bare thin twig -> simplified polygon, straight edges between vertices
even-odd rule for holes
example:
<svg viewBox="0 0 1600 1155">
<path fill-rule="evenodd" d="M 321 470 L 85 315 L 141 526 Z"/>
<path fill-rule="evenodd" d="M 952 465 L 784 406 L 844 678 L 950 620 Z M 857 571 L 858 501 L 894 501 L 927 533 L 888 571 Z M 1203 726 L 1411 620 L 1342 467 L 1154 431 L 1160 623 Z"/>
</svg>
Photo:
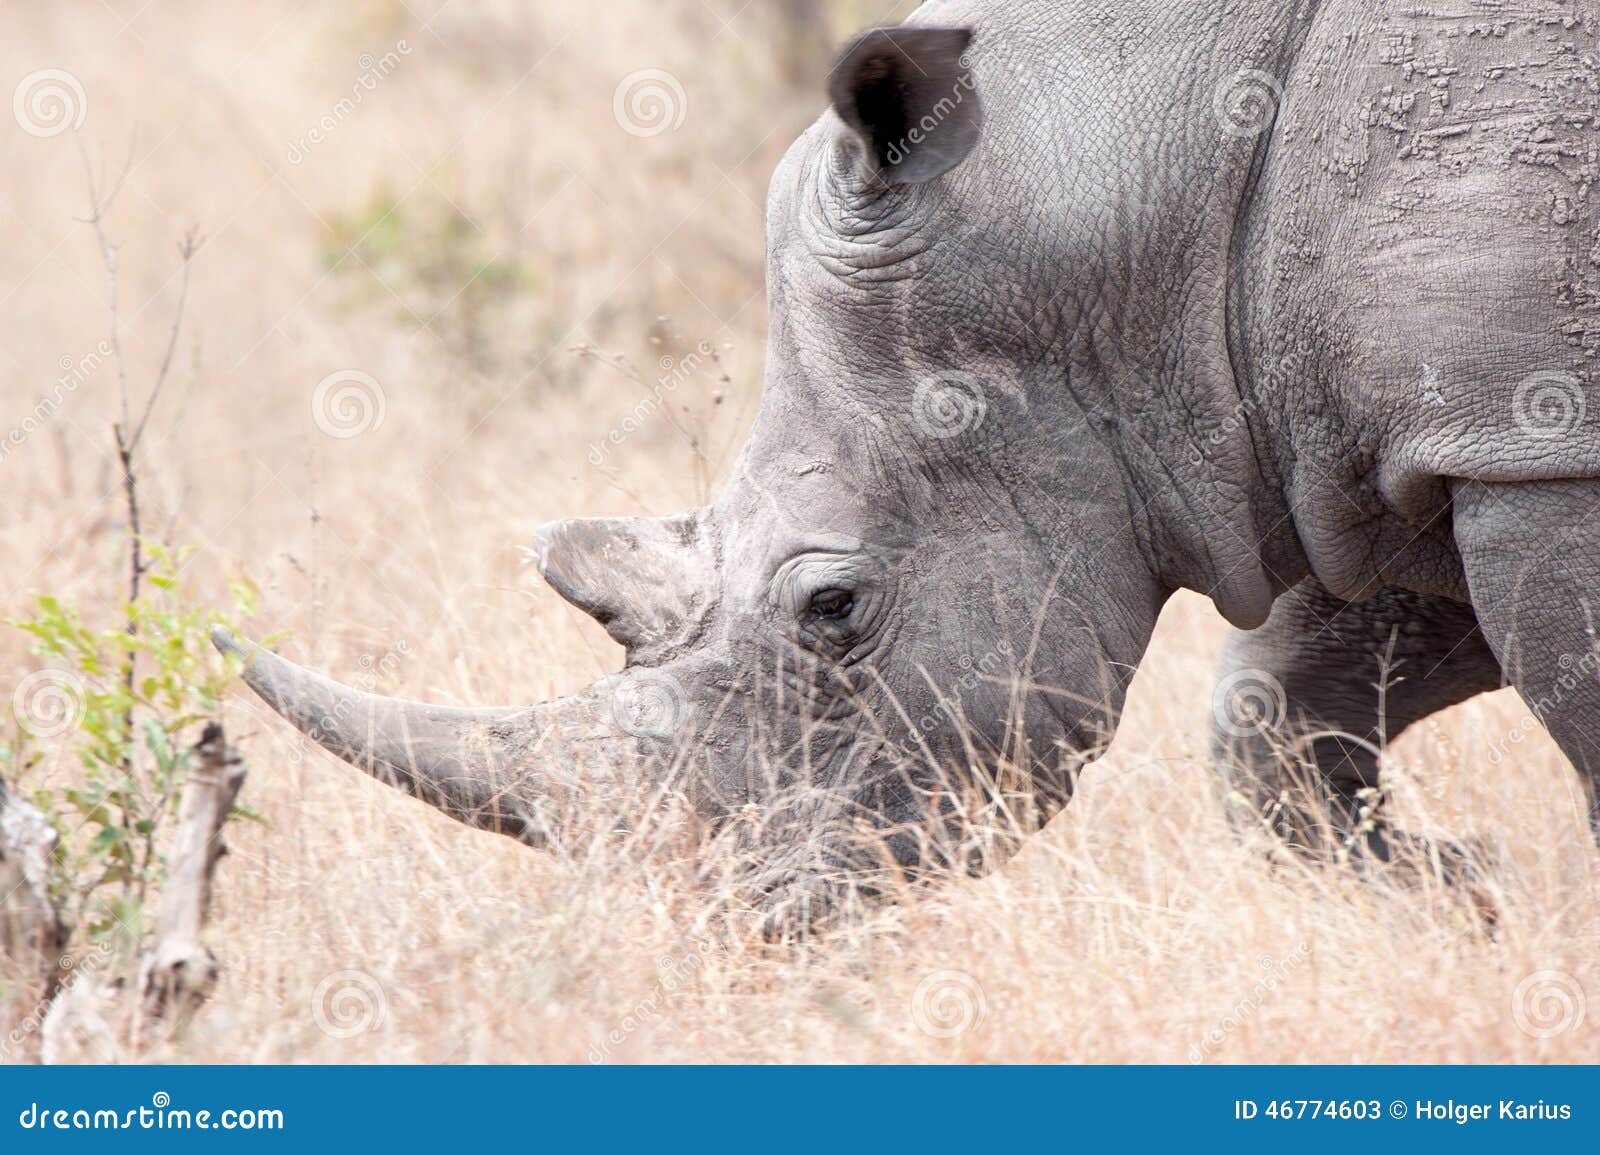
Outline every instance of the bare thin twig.
<svg viewBox="0 0 1600 1155">
<path fill-rule="evenodd" d="M 120 418 L 112 427 L 122 475 L 129 539 L 128 607 L 125 631 L 129 639 L 125 655 L 124 684 L 130 704 L 122 716 L 124 752 L 122 768 L 129 782 L 134 782 L 135 719 L 132 706 L 137 678 L 137 605 L 147 564 L 144 553 L 136 451 L 169 374 L 187 305 L 192 259 L 201 241 L 196 229 L 187 230 L 178 246 L 182 263 L 179 297 L 159 370 L 143 404 L 137 424 L 133 424 L 127 365 L 119 330 L 117 246 L 107 237 L 105 219 L 131 169 L 133 153 L 132 143 L 122 171 L 107 193 L 102 194 L 86 149 L 79 139 L 79 148 L 90 200 L 89 218 L 106 272 L 110 342 L 118 385 Z M 153 823 L 145 834 L 143 851 L 147 867 L 155 854 Z M 143 900 L 148 870 L 140 874 L 138 899 Z M 132 881 L 124 879 L 125 893 Z M 125 826 L 132 826 L 124 813 Z"/>
</svg>

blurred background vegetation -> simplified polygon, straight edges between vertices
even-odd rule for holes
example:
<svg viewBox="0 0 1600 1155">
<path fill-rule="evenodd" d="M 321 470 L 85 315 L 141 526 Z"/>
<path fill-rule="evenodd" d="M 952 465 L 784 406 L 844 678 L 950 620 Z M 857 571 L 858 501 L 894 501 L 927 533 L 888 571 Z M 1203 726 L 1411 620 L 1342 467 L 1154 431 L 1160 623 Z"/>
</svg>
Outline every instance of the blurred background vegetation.
<svg viewBox="0 0 1600 1155">
<path fill-rule="evenodd" d="M 121 341 L 136 375 L 159 361 L 178 293 L 176 242 L 190 225 L 202 235 L 174 382 L 150 430 L 147 533 L 204 547 L 191 564 L 217 588 L 247 560 L 264 589 L 312 612 L 315 637 L 346 624 L 324 615 L 332 577 L 377 548 L 367 630 L 468 585 L 517 586 L 517 547 L 533 522 L 565 512 L 666 511 L 703 498 L 735 450 L 758 396 L 764 327 L 762 201 L 780 153 L 823 108 L 826 73 L 838 44 L 863 25 L 895 21 L 915 5 L 841 0 L 670 0 L 649 5 L 376 0 L 333 6 L 254 4 L 248 14 L 201 3 L 113 3 L 12 3 L 0 63 L 13 83 L 43 68 L 64 69 L 82 86 L 79 129 L 40 137 L 10 124 L 0 134 L 0 213 L 10 224 L 0 272 L 8 338 L 0 344 L 6 410 L 22 415 L 56 393 L 59 412 L 8 453 L 0 496 L 1 587 L 12 600 L 32 587 L 89 596 L 97 561 L 114 568 L 119 524 L 111 433 L 116 387 L 108 362 L 63 394 L 57 377 L 107 337 L 104 275 L 89 228 L 84 159 L 107 187 L 122 181 L 106 230 L 118 249 Z M 382 422 L 350 439 L 325 437 L 311 408 L 318 381 L 347 370 L 369 375 L 382 389 Z M 597 470 L 588 449 L 623 423 L 674 360 L 707 341 L 719 352 L 716 364 L 674 385 L 670 411 L 644 423 Z M 643 73 L 670 102 L 666 122 L 628 126 L 622 86 Z M 496 524 L 504 544 L 488 553 L 468 543 L 483 525 Z M 430 526 L 424 553 L 400 522 Z M 530 459 L 562 489 L 531 485 Z"/>
</svg>

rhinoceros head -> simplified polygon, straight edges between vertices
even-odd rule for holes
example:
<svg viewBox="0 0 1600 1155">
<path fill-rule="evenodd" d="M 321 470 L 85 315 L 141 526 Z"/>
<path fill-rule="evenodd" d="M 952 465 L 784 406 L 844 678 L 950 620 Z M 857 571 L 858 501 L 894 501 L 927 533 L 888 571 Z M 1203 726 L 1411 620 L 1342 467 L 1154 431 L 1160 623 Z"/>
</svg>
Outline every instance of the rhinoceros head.
<svg viewBox="0 0 1600 1155">
<path fill-rule="evenodd" d="M 468 822 L 537 842 L 560 836 L 564 816 L 600 785 L 645 780 L 682 790 L 712 822 L 755 815 L 756 891 L 777 909 L 826 894 L 841 880 L 869 890 L 940 867 L 986 868 L 1066 800 L 1075 769 L 1107 739 L 1124 683 L 1143 650 L 1164 593 L 1140 549 L 1138 498 L 1072 387 L 1041 261 L 1063 256 L 1028 218 L 1028 204 L 1058 195 L 1048 188 L 1021 195 L 1008 115 L 979 93 L 967 30 L 907 27 L 869 31 L 847 48 L 830 78 L 831 110 L 791 148 L 772 181 L 768 212 L 770 338 L 762 404 L 749 441 L 716 503 L 679 517 L 565 520 L 540 529 L 535 550 L 545 579 L 626 647 L 626 668 L 574 697 L 527 708 L 452 710 L 361 695 L 258 652 L 245 678 L 273 706 L 333 751 Z"/>
</svg>

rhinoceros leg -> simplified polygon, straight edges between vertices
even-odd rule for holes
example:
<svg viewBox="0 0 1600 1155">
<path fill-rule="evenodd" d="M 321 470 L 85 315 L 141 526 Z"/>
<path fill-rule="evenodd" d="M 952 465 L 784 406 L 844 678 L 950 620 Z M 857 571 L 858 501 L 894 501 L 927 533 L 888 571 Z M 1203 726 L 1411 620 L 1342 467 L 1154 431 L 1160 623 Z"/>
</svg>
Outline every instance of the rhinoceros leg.
<svg viewBox="0 0 1600 1155">
<path fill-rule="evenodd" d="M 1455 539 L 1463 561 L 1471 597 L 1486 637 L 1507 675 L 1532 712 L 1542 722 L 1589 787 L 1589 817 L 1600 832 L 1600 562 L 1600 480 L 1571 480 L 1509 484 L 1457 483 L 1452 492 Z"/>
<path fill-rule="evenodd" d="M 1501 685 L 1500 670 L 1470 606 L 1442 598 L 1390 589 L 1358 604 L 1336 599 L 1312 576 L 1277 600 L 1267 623 L 1255 630 L 1233 632 L 1224 647 L 1213 705 L 1213 751 L 1227 785 L 1230 816 L 1240 828 L 1269 824 L 1291 845 L 1324 854 L 1349 846 L 1388 860 L 1394 836 L 1376 812 L 1364 826 L 1359 819 L 1378 782 L 1378 752 L 1409 725 L 1441 709 Z"/>
</svg>

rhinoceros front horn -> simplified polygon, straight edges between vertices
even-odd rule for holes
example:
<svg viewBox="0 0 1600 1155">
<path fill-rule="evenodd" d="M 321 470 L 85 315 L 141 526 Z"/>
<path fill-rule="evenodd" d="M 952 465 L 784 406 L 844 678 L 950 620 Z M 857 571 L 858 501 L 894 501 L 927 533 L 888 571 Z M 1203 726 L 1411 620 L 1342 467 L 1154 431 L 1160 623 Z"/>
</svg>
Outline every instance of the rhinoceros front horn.
<svg viewBox="0 0 1600 1155">
<path fill-rule="evenodd" d="M 219 651 L 244 657 L 243 679 L 267 705 L 333 754 L 467 824 L 541 846 L 554 842 L 591 789 L 614 775 L 625 755 L 626 739 L 610 723 L 595 691 L 527 707 L 467 708 L 438 706 L 366 693 L 325 678 L 217 629 L 211 637 Z"/>
</svg>

